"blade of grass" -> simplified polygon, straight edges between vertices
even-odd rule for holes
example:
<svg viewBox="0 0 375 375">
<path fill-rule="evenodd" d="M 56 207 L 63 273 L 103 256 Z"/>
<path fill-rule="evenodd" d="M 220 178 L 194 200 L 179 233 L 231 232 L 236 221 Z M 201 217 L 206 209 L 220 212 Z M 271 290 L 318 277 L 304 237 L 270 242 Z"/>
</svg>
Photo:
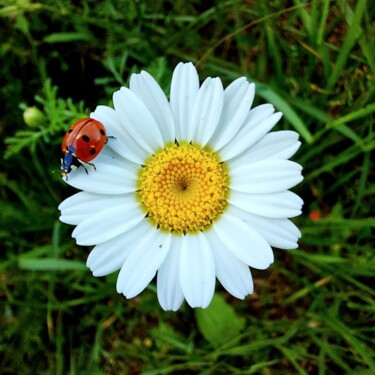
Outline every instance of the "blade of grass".
<svg viewBox="0 0 375 375">
<path fill-rule="evenodd" d="M 365 364 L 369 367 L 369 369 L 375 372 L 375 363 L 372 358 L 373 353 L 372 353 L 370 348 L 357 338 L 355 334 L 355 331 L 341 321 L 336 317 L 327 311 L 318 315 L 319 314 L 309 312 L 308 315 L 312 317 L 318 321 L 334 330 L 338 334 L 346 341 L 356 354 L 356 355 L 362 359 Z"/>
<path fill-rule="evenodd" d="M 351 369 L 350 368 L 345 362 L 334 350 L 332 345 L 327 342 L 327 339 L 323 340 L 319 338 L 314 334 L 313 336 L 312 334 L 312 339 L 325 355 L 331 359 L 337 365 L 345 371 L 345 373 L 351 373 Z M 323 335 L 323 336 L 327 337 L 327 334 Z M 323 356 L 323 354 L 320 355 Z"/>
<path fill-rule="evenodd" d="M 277 345 L 279 346 L 276 346 L 278 350 L 280 350 L 286 358 L 293 366 L 300 375 L 307 375 L 307 373 L 299 364 L 297 360 L 298 359 L 298 355 L 296 351 L 294 350 L 290 350 L 287 348 L 283 346 Z"/>
<path fill-rule="evenodd" d="M 289 103 L 273 90 L 269 87 L 265 85 L 260 83 L 256 83 L 257 89 L 258 94 L 266 100 L 271 103 L 279 110 L 283 113 L 283 115 L 291 124 L 294 128 L 309 145 L 313 142 L 313 137 L 311 133 L 308 129 L 306 125 L 301 118 L 295 111 Z M 249 79 L 254 82 L 256 80 Z"/>
<path fill-rule="evenodd" d="M 330 172 L 334 170 L 337 166 L 343 165 L 347 163 L 354 158 L 359 154 L 364 151 L 356 145 L 353 145 L 343 152 L 323 164 L 322 167 L 316 169 L 305 175 L 305 182 L 317 177 L 325 172 Z M 371 149 L 375 148 L 375 145 L 369 145 L 369 149 L 371 146 Z"/>
<path fill-rule="evenodd" d="M 44 39 L 43 39 L 45 43 L 53 44 L 58 43 L 67 43 L 81 41 L 89 42 L 92 41 L 93 37 L 91 34 L 86 31 L 87 32 L 58 32 L 50 34 L 44 37 Z"/>
<path fill-rule="evenodd" d="M 265 31 L 267 42 L 267 48 L 269 49 L 269 53 L 272 59 L 274 64 L 275 74 L 277 78 L 277 83 L 281 83 L 284 78 L 282 67 L 282 55 L 279 48 L 280 44 L 278 40 L 276 39 L 275 34 L 275 28 L 273 28 L 271 22 L 273 21 L 272 19 L 267 21 L 265 27 Z"/>
<path fill-rule="evenodd" d="M 370 172 L 371 160 L 370 158 L 371 154 L 370 152 L 366 152 L 365 154 L 364 152 L 364 159 L 361 170 L 356 197 L 355 202 L 355 204 L 352 210 L 351 216 L 354 218 L 362 202 L 362 199 L 364 195 L 366 188 L 368 176 Z"/>
<path fill-rule="evenodd" d="M 231 348 L 218 349 L 211 353 L 213 357 L 223 356 L 238 356 L 247 355 L 250 353 L 260 349 L 269 347 L 273 347 L 277 345 L 284 345 L 297 333 L 298 329 L 297 323 L 293 325 L 288 325 L 289 329 L 281 336 L 275 338 L 254 340 L 248 344 L 240 345 L 235 346 Z"/>
<path fill-rule="evenodd" d="M 346 137 L 351 140 L 360 148 L 364 151 L 366 150 L 366 146 L 363 141 L 362 139 L 357 133 L 347 126 L 343 124 L 340 125 L 335 127 L 335 130 L 339 132 Z"/>
<path fill-rule="evenodd" d="M 294 293 L 284 301 L 284 304 L 287 305 L 294 302 L 299 299 L 302 298 L 308 294 L 314 289 L 324 286 L 329 283 L 332 279 L 332 277 L 331 276 L 327 276 L 317 281 L 310 287 L 305 287 L 301 289 Z M 332 258 L 327 260 L 332 261 Z"/>
<path fill-rule="evenodd" d="M 366 36 L 365 34 L 364 34 L 359 37 L 358 43 L 361 48 L 363 53 L 366 58 L 372 72 L 375 73 L 375 51 L 374 47 L 373 42 L 369 41 Z M 342 6 L 345 4 L 341 4 L 341 8 L 342 10 L 347 23 L 351 23 L 354 17 L 354 14 L 352 10 L 349 6 Z M 371 27 L 370 25 L 369 28 Z"/>
<path fill-rule="evenodd" d="M 355 8 L 354 15 L 352 19 L 350 24 L 348 24 L 348 28 L 342 45 L 339 54 L 332 72 L 328 80 L 327 87 L 328 90 L 332 90 L 335 86 L 345 67 L 349 54 L 353 48 L 356 42 L 362 33 L 362 29 L 360 25 L 363 16 L 366 9 L 366 0 L 358 0 Z M 350 6 L 343 0 L 338 2 L 341 4 L 341 8 Z"/>
<path fill-rule="evenodd" d="M 215 43 L 212 47 L 208 48 L 207 50 L 198 61 L 197 60 L 195 66 L 199 67 L 208 57 L 210 55 L 222 44 L 232 39 L 236 35 L 245 31 L 271 18 L 275 18 L 280 16 L 294 11 L 302 7 L 307 7 L 307 3 L 286 8 L 281 10 L 260 18 L 253 21 L 247 24 L 240 28 L 235 30 L 231 33 L 228 34 Z"/>
<path fill-rule="evenodd" d="M 18 264 L 21 269 L 36 271 L 69 271 L 73 270 L 78 271 L 87 271 L 87 267 L 83 262 L 71 260 L 63 259 L 52 259 L 54 258 L 48 259 L 49 258 L 43 259 L 28 259 L 20 258 Z"/>
<path fill-rule="evenodd" d="M 325 126 L 328 128 L 335 128 L 341 125 L 352 121 L 357 120 L 374 113 L 375 111 L 375 103 L 371 103 L 362 108 L 359 109 L 332 121 Z"/>
<path fill-rule="evenodd" d="M 330 56 L 328 48 L 325 43 L 324 34 L 326 30 L 327 25 L 327 21 L 329 13 L 331 0 L 323 0 L 322 12 L 320 16 L 320 22 L 316 36 L 317 50 L 319 54 L 323 64 L 324 74 L 326 81 L 330 77 L 332 70 Z"/>
<path fill-rule="evenodd" d="M 335 278 L 339 278 L 351 284 L 356 288 L 375 297 L 375 293 L 374 289 L 363 283 L 357 280 L 357 277 L 353 277 L 350 273 L 352 270 L 348 266 L 346 267 L 337 268 L 337 266 L 329 263 L 316 262 L 312 254 L 304 252 L 297 250 L 293 250 L 293 252 L 299 262 L 309 269 L 318 274 L 328 275 L 335 275 Z M 371 270 L 370 274 L 373 274 L 373 270 Z"/>
<path fill-rule="evenodd" d="M 322 5 L 322 11 L 320 14 L 320 23 L 318 29 L 318 30 L 315 35 L 316 35 L 316 39 L 315 40 L 318 46 L 323 44 L 324 42 L 324 35 L 328 16 L 330 7 L 331 0 L 323 0 Z"/>
<path fill-rule="evenodd" d="M 293 98 L 293 104 L 294 106 L 310 116 L 314 119 L 315 119 L 324 123 L 331 122 L 332 118 L 328 113 L 314 105 L 313 103 L 308 101 L 305 99 L 301 99 L 297 97 L 298 98 Z"/>
</svg>

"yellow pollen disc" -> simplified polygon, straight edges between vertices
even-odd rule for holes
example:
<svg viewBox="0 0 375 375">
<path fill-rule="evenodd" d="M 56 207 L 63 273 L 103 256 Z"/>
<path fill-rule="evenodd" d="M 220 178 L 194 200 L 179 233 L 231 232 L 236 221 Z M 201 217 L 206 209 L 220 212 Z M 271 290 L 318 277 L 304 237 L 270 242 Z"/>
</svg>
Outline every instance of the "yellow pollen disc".
<svg viewBox="0 0 375 375">
<path fill-rule="evenodd" d="M 140 171 L 137 185 L 140 202 L 154 224 L 163 230 L 175 232 L 179 234 L 206 230 L 218 216 L 222 213 L 226 206 L 229 180 L 224 164 L 220 162 L 216 154 L 206 150 L 194 144 L 173 144 L 158 152 L 147 160 L 145 165 Z"/>
</svg>

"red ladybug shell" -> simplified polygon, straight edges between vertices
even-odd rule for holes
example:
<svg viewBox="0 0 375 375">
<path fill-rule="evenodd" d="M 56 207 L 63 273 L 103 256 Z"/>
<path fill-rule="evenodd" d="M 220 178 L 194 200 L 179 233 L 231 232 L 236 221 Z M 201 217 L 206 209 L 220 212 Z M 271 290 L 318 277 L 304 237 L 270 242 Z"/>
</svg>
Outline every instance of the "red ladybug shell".
<svg viewBox="0 0 375 375">
<path fill-rule="evenodd" d="M 90 118 L 84 118 L 73 124 L 67 132 L 62 142 L 62 150 L 63 154 L 71 153 L 79 160 L 87 163 L 94 159 L 101 151 L 107 141 L 106 131 L 104 125 L 98 121 Z"/>
</svg>

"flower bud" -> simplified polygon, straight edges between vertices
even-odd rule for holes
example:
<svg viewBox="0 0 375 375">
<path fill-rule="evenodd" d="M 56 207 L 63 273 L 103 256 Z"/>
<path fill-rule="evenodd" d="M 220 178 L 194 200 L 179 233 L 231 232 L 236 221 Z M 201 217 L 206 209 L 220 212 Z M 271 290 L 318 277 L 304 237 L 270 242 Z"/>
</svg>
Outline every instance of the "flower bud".
<svg viewBox="0 0 375 375">
<path fill-rule="evenodd" d="M 38 127 L 42 124 L 45 119 L 45 116 L 41 110 L 40 110 L 36 107 L 27 107 L 23 113 L 23 117 L 25 124 L 29 127 L 34 128 Z"/>
</svg>

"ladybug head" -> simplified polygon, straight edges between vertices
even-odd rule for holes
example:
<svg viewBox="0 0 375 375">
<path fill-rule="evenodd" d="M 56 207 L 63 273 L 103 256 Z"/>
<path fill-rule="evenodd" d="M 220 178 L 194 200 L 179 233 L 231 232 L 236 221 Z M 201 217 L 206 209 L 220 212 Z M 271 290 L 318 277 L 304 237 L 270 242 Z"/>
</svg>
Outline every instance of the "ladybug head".
<svg viewBox="0 0 375 375">
<path fill-rule="evenodd" d="M 78 161 L 75 155 L 70 152 L 64 152 L 61 158 L 61 175 L 62 177 L 66 177 L 72 170 L 73 168 L 71 167 L 76 167 Z"/>
</svg>

